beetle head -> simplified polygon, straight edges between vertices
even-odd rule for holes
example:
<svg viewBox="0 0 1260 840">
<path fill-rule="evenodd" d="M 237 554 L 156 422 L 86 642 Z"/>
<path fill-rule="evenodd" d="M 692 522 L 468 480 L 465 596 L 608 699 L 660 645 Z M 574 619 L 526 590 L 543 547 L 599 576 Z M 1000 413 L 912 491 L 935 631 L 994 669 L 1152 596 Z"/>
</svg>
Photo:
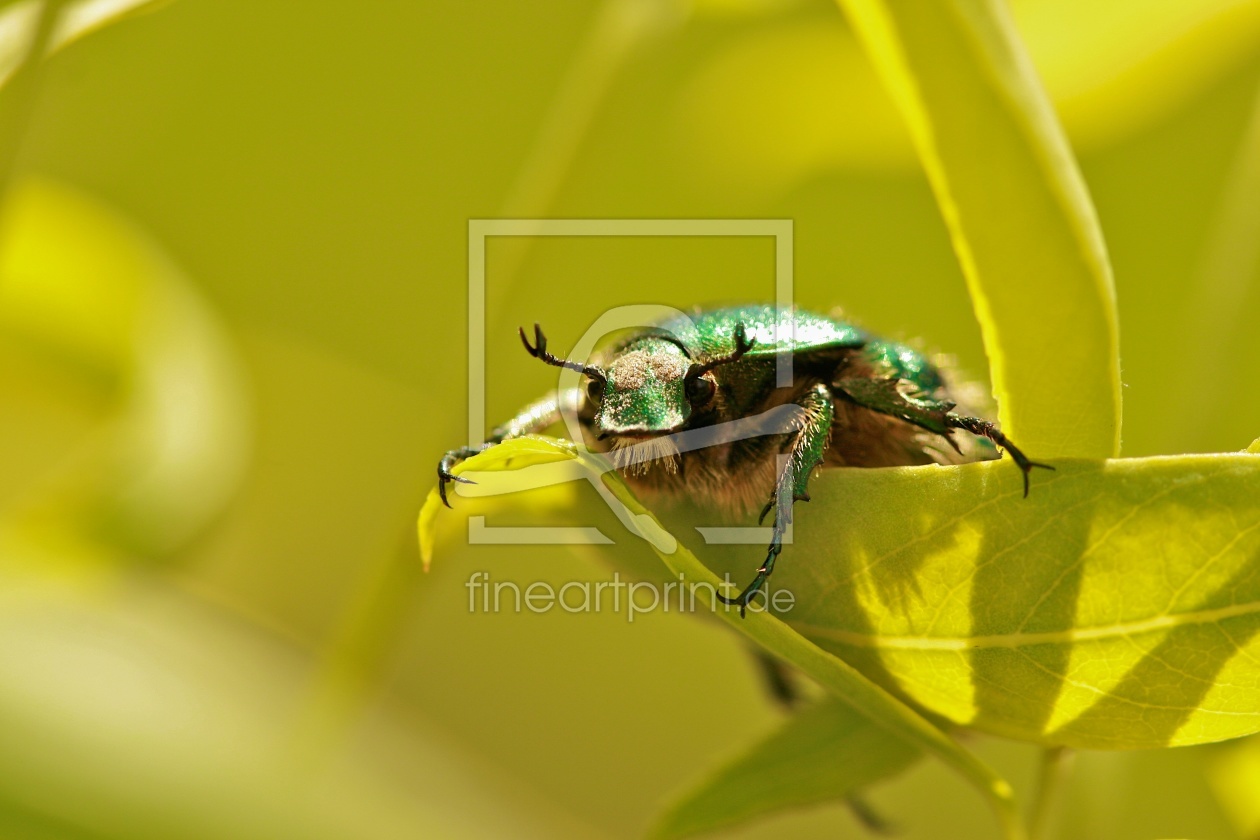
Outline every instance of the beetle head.
<svg viewBox="0 0 1260 840">
<path fill-rule="evenodd" d="M 530 354 L 552 365 L 581 371 L 588 376 L 586 391 L 588 401 L 595 409 L 593 424 L 597 438 L 611 440 L 615 452 L 635 445 L 633 456 L 627 451 L 619 461 L 642 471 L 653 460 L 670 460 L 679 454 L 667 436 L 684 428 L 694 413 L 708 408 L 717 394 L 717 384 L 712 371 L 720 365 L 737 360 L 752 347 L 741 323 L 735 330 L 735 353 L 696 363 L 683 343 L 666 331 L 655 329 L 643 332 L 617 348 L 603 365 L 588 365 L 560 359 L 546 352 L 546 338 L 535 324 L 535 344 L 531 346 L 522 329 L 521 338 Z"/>
</svg>

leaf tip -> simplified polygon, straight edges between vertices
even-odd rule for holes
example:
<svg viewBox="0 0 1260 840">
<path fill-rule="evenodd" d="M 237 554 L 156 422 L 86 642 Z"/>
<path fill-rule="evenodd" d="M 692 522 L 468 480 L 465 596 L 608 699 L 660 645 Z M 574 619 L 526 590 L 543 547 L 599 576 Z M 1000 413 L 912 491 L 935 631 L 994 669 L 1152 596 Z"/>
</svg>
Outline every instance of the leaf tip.
<svg viewBox="0 0 1260 840">
<path fill-rule="evenodd" d="M 436 517 L 442 505 L 437 489 L 432 489 L 429 493 L 419 513 L 417 521 L 417 534 L 423 570 L 427 573 L 431 565 L 436 535 Z"/>
</svg>

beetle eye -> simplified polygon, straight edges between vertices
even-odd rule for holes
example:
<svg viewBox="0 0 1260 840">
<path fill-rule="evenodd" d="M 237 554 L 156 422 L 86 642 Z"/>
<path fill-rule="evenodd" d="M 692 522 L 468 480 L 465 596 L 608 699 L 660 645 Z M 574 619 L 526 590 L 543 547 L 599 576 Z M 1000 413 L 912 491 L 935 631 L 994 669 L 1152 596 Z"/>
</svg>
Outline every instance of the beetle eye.
<svg viewBox="0 0 1260 840">
<path fill-rule="evenodd" d="M 685 382 L 686 396 L 692 404 L 697 406 L 706 404 L 714 395 L 716 387 L 712 379 L 702 375 L 690 378 Z"/>
<path fill-rule="evenodd" d="M 589 401 L 594 405 L 598 405 L 602 398 L 604 387 L 604 383 L 600 380 L 592 378 L 588 380 L 586 387 L 586 395 Z"/>
</svg>

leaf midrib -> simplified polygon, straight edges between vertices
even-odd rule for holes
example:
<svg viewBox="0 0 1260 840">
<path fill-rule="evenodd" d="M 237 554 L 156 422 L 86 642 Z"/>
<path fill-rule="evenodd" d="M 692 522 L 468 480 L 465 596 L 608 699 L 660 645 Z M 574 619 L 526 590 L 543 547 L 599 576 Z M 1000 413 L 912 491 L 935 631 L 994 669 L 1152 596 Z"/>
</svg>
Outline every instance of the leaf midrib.
<svg viewBox="0 0 1260 840">
<path fill-rule="evenodd" d="M 1223 607 L 1155 617 L 1138 621 L 1038 633 L 1022 632 L 964 637 L 893 636 L 882 634 L 865 634 L 788 620 L 788 624 L 804 636 L 830 640 L 857 647 L 878 649 L 962 651 L 979 648 L 1016 648 L 1130 637 L 1188 625 L 1217 623 L 1232 618 L 1260 613 L 1260 601 Z"/>
</svg>

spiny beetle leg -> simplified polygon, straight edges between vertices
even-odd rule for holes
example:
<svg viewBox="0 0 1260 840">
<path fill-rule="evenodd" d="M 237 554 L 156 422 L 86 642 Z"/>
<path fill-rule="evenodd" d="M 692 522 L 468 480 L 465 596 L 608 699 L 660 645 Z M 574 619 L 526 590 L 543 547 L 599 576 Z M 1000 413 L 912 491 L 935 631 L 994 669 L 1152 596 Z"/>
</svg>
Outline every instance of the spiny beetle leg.
<svg viewBox="0 0 1260 840">
<path fill-rule="evenodd" d="M 758 520 L 758 525 L 763 524 L 766 515 L 774 509 L 777 499 L 777 492 L 771 494 L 771 497 L 759 515 Z M 793 496 L 793 502 L 807 502 L 811 501 L 811 496 L 807 493 L 798 493 Z M 818 463 L 813 466 L 818 466 Z"/>
<path fill-rule="evenodd" d="M 944 420 L 950 428 L 962 429 L 976 435 L 984 437 L 1006 450 L 1023 473 L 1024 497 L 1028 497 L 1030 485 L 1029 475 L 1033 468 L 1056 469 L 1051 465 L 1032 461 L 1016 446 L 991 422 L 978 418 L 961 416 L 950 412 Z"/>
<path fill-rule="evenodd" d="M 775 512 L 771 540 L 765 561 L 758 569 L 754 580 L 734 599 L 718 594 L 717 598 L 727 605 L 739 605 L 741 617 L 745 617 L 747 606 L 773 572 L 776 560 L 782 550 L 782 538 L 792 518 L 792 504 L 798 500 L 808 500 L 807 485 L 813 468 L 822 462 L 827 446 L 834 413 L 833 397 L 828 387 L 820 383 L 803 397 L 799 404 L 803 412 L 802 424 L 794 435 L 787 463 L 776 484 L 770 503 L 762 514 L 762 519 L 772 508 Z"/>
<path fill-rule="evenodd" d="M 746 610 L 747 606 L 763 586 L 770 575 L 773 571 L 775 562 L 782 549 L 781 541 L 781 532 L 776 526 L 773 541 L 769 548 L 767 558 L 759 569 L 753 581 L 735 598 L 729 598 L 719 593 L 715 596 L 724 603 L 733 606 L 739 606 L 741 618 L 746 617 Z"/>
</svg>

